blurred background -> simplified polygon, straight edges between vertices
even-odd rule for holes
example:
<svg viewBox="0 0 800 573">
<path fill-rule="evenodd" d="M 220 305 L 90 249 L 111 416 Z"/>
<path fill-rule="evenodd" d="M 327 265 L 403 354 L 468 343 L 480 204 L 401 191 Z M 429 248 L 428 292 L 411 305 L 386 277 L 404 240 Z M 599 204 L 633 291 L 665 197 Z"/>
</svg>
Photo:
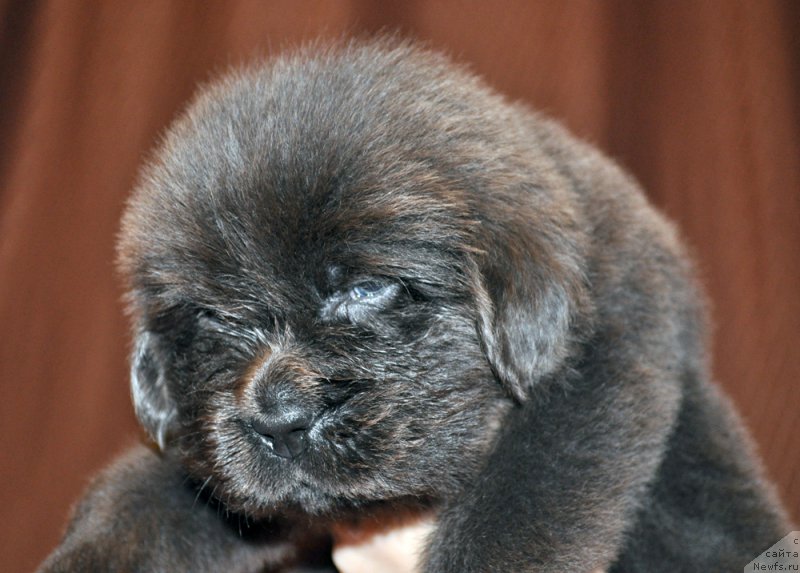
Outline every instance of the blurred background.
<svg viewBox="0 0 800 573">
<path fill-rule="evenodd" d="M 657 205 L 677 222 L 694 250 L 715 310 L 714 366 L 716 378 L 731 394 L 754 435 L 768 471 L 795 520 L 800 520 L 800 65 L 800 1 L 706 0 L 651 1 L 573 0 L 474 2 L 458 1 L 296 0 L 162 1 L 0 1 L 0 559 L 5 573 L 32 571 L 61 536 L 70 507 L 95 472 L 138 437 L 127 388 L 127 354 L 130 342 L 113 257 L 119 215 L 144 157 L 198 86 L 233 65 L 258 56 L 271 55 L 314 38 L 372 34 L 385 29 L 423 40 L 471 66 L 500 91 L 555 116 L 631 170 Z"/>
</svg>

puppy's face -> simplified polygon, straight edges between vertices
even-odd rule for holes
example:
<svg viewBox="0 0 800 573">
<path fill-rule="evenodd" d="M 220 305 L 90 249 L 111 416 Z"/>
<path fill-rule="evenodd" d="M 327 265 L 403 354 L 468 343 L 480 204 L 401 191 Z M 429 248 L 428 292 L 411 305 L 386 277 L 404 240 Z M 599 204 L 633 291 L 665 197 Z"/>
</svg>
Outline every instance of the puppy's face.
<svg viewBox="0 0 800 573">
<path fill-rule="evenodd" d="M 476 115 L 445 126 L 445 117 L 464 113 L 465 98 L 457 89 L 444 104 L 436 85 L 443 65 L 403 48 L 390 52 L 353 51 L 318 59 L 298 59 L 248 73 L 210 89 L 172 130 L 132 200 L 123 223 L 121 264 L 130 281 L 137 336 L 133 368 L 134 402 L 143 424 L 167 450 L 178 453 L 193 476 L 231 508 L 258 514 L 292 506 L 312 513 L 404 497 L 439 498 L 456 492 L 483 463 L 507 411 L 526 394 L 521 380 L 553 369 L 564 353 L 570 287 L 547 242 L 523 235 L 505 240 L 524 208 L 480 191 L 496 177 L 514 187 L 509 176 L 491 172 L 482 121 L 492 96 L 477 90 Z M 552 221 L 540 214 L 544 234 Z"/>
<path fill-rule="evenodd" d="M 332 182 L 319 182 L 316 200 L 303 199 L 301 189 L 289 191 L 285 204 L 258 205 L 248 213 L 235 204 L 216 208 L 194 223 L 202 232 L 202 244 L 190 244 L 168 263 L 169 285 L 155 297 L 171 298 L 148 311 L 152 319 L 141 350 L 148 365 L 158 355 L 166 374 L 165 388 L 175 412 L 170 435 L 199 479 L 210 475 L 221 499 L 256 512 L 257 507 L 296 503 L 308 510 L 322 510 L 332 503 L 431 495 L 450 483 L 450 490 L 480 463 L 506 399 L 481 349 L 459 256 L 443 252 L 430 239 L 416 235 L 413 226 L 426 218 L 426 212 L 399 214 L 409 196 L 377 181 L 369 192 L 361 184 L 337 189 Z M 135 374 L 139 380 L 151 377 L 146 367 Z M 328 204 L 327 196 L 338 196 L 335 204 Z"/>
</svg>

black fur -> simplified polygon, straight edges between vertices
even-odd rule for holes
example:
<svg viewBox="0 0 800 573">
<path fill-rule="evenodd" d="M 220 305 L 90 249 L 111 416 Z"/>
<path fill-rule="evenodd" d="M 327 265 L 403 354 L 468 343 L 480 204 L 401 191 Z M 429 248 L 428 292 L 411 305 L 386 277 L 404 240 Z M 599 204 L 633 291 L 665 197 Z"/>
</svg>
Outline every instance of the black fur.
<svg viewBox="0 0 800 573">
<path fill-rule="evenodd" d="M 257 560 L 279 570 L 311 554 L 307 543 L 336 520 L 401 507 L 436 512 L 437 527 L 426 549 L 424 570 L 431 573 L 487 571 L 735 571 L 788 532 L 788 524 L 764 481 L 737 417 L 709 379 L 702 299 L 674 230 L 650 208 L 635 184 L 599 153 L 570 137 L 559 126 L 503 99 L 442 57 L 393 41 L 308 50 L 233 74 L 204 91 L 168 134 L 132 198 L 123 222 L 119 261 L 129 283 L 136 337 L 132 381 L 137 415 L 164 453 L 141 451 L 118 463 L 93 487 L 81 505 L 63 543 L 41 571 L 103 570 L 170 571 L 249 571 Z M 107 523 L 125 522 L 124 535 L 102 533 Z"/>
</svg>

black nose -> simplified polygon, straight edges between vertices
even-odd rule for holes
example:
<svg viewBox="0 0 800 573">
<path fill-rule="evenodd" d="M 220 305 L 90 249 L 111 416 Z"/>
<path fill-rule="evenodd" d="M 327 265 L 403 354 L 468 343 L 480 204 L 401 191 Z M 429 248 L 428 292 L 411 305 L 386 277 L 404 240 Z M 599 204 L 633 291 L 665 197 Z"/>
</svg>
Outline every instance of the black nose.
<svg viewBox="0 0 800 573">
<path fill-rule="evenodd" d="M 271 446 L 274 453 L 280 457 L 289 459 L 296 457 L 306 449 L 307 441 L 307 433 L 312 421 L 312 416 L 304 410 L 298 409 L 282 409 L 278 411 L 253 420 L 251 424 L 254 431 L 263 436 Z"/>
</svg>

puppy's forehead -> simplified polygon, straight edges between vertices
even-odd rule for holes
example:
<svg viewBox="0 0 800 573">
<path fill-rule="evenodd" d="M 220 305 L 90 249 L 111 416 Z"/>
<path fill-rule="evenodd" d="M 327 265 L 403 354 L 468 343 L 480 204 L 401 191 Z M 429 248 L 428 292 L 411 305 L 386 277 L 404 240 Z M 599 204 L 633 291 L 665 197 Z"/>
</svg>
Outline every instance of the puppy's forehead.
<svg viewBox="0 0 800 573">
<path fill-rule="evenodd" d="M 275 297 L 290 296 L 332 265 L 370 269 L 374 273 L 420 275 L 442 272 L 431 268 L 466 244 L 471 212 L 465 181 L 470 180 L 469 150 L 480 122 L 464 111 L 458 88 L 437 85 L 436 67 L 408 54 L 380 55 L 377 61 L 367 61 L 361 52 L 347 56 L 288 61 L 240 74 L 207 91 L 173 129 L 130 204 L 123 226 L 121 258 L 128 275 L 173 282 L 190 281 L 196 289 L 206 280 L 211 287 L 223 284 L 219 277 L 238 277 L 268 283 Z M 486 160 L 486 149 L 477 150 Z"/>
</svg>

